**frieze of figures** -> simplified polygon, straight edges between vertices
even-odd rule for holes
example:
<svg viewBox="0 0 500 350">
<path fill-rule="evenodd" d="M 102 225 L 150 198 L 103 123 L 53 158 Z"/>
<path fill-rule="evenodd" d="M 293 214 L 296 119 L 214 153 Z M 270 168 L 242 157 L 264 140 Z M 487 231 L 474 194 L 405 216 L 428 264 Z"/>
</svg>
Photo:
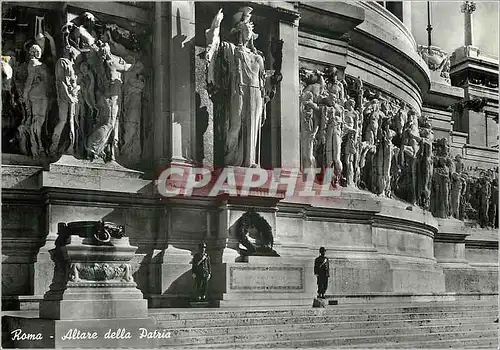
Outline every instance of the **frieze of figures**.
<svg viewBox="0 0 500 350">
<path fill-rule="evenodd" d="M 113 23 L 108 23 L 98 20 L 93 14 L 86 12 L 65 23 L 52 19 L 50 12 L 40 16 L 25 9 L 19 11 L 12 7 L 3 11 L 2 18 L 7 20 L 10 29 L 2 37 L 2 121 L 2 153 L 19 153 L 39 159 L 55 159 L 62 154 L 70 154 L 78 158 L 91 159 L 100 158 L 106 161 L 114 160 L 118 157 L 128 164 L 140 161 L 143 135 L 141 125 L 147 106 L 144 101 L 151 75 L 149 71 L 149 41 L 146 37 L 144 29 L 130 30 Z"/>
<path fill-rule="evenodd" d="M 367 86 L 360 79 L 347 76 L 341 79 L 336 68 L 312 69 L 302 67 L 299 72 L 300 83 L 301 164 L 303 169 L 314 168 L 331 169 L 334 175 L 333 184 L 337 186 L 354 187 L 387 197 L 394 197 L 429 211 L 437 218 L 476 219 L 481 226 L 496 226 L 498 196 L 490 194 L 498 189 L 498 180 L 489 171 L 475 178 L 468 175 L 461 157 L 451 157 L 448 139 L 435 139 L 430 120 L 404 102 Z M 479 208 L 475 215 L 471 208 Z M 488 182 L 488 186 L 478 185 Z"/>
<path fill-rule="evenodd" d="M 462 171 L 464 181 L 460 200 L 459 219 L 464 220 L 471 220 L 475 221 L 482 227 L 489 227 L 498 228 L 498 185 L 499 181 L 498 174 L 498 167 L 494 169 L 483 169 L 469 168 Z"/>
</svg>

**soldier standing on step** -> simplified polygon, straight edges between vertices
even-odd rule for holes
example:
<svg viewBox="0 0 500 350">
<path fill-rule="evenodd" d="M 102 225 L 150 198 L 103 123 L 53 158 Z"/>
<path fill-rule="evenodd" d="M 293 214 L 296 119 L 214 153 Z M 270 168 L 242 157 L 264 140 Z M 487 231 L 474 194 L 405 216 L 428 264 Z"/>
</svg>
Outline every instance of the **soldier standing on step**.
<svg viewBox="0 0 500 350">
<path fill-rule="evenodd" d="M 192 263 L 192 275 L 195 281 L 195 285 L 197 296 L 197 300 L 201 301 L 206 299 L 207 284 L 209 279 L 211 278 L 211 269 L 210 258 L 206 251 L 206 243 L 202 242 L 199 246 L 199 252 L 194 255 Z"/>
<path fill-rule="evenodd" d="M 317 277 L 318 293 L 318 298 L 325 298 L 325 293 L 327 289 L 328 285 L 329 271 L 329 261 L 325 254 L 326 251 L 324 247 L 319 248 L 320 256 L 315 259 L 314 269 L 314 273 Z"/>
</svg>

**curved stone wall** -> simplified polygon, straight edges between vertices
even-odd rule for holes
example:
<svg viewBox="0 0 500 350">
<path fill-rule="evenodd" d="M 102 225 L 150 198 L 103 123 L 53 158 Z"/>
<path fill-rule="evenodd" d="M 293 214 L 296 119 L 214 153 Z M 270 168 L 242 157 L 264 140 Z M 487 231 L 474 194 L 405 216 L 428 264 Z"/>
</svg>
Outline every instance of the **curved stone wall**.
<svg viewBox="0 0 500 350">
<path fill-rule="evenodd" d="M 304 250 L 295 252 L 297 248 L 316 251 L 322 245 L 335 252 L 376 253 L 391 255 L 397 255 L 434 261 L 433 240 L 438 228 L 437 220 L 428 213 L 420 209 L 406 210 L 406 204 L 400 201 L 378 198 L 372 194 L 364 191 L 357 193 L 340 193 L 338 197 L 328 198 L 329 203 L 321 203 L 318 198 L 311 203 L 285 200 L 279 204 L 276 244 L 297 254 L 310 255 Z"/>
<path fill-rule="evenodd" d="M 358 2 L 353 3 L 365 11 L 365 20 L 353 30 L 350 36 L 350 46 L 347 73 L 355 76 L 366 77 L 366 81 L 394 95 L 419 110 L 422 105 L 422 96 L 430 87 L 430 73 L 426 64 L 418 54 L 415 40 L 410 32 L 401 21 L 388 11 L 374 2 Z"/>
<path fill-rule="evenodd" d="M 318 198 L 310 203 L 286 201 L 280 203 L 277 221 L 276 249 L 284 256 L 305 260 L 309 264 L 313 261 L 319 247 L 324 246 L 331 261 L 332 275 L 331 293 L 342 294 L 352 294 L 395 292 L 416 293 L 436 293 L 445 291 L 443 271 L 436 263 L 434 256 L 434 236 L 438 230 L 438 222 L 429 214 L 420 209 L 413 211 L 406 210 L 406 203 L 377 197 L 369 193 L 339 193 L 339 197 L 329 198 L 329 203 L 321 203 Z"/>
</svg>

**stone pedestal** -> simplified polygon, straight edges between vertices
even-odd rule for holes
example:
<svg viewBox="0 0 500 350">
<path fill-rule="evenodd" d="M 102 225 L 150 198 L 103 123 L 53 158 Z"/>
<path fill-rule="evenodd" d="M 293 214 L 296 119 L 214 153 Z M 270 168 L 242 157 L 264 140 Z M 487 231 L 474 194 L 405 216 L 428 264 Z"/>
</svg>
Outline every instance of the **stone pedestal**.
<svg viewBox="0 0 500 350">
<path fill-rule="evenodd" d="M 177 248 L 172 245 L 168 245 L 166 250 L 155 250 L 149 268 L 149 289 L 148 302 L 150 308 L 167 307 L 175 307 L 188 306 L 193 288 L 193 280 L 191 274 L 191 262 L 192 258 L 190 250 L 181 249 Z"/>
<path fill-rule="evenodd" d="M 93 319 L 139 317 L 147 317 L 147 303 L 132 277 L 130 263 L 138 247 L 129 246 L 128 238 L 112 239 L 112 245 L 97 246 L 89 244 L 88 239 L 72 235 L 70 243 L 64 246 L 58 246 L 51 252 L 55 265 L 54 278 L 49 290 L 40 305 L 40 317 L 50 319 Z"/>
<path fill-rule="evenodd" d="M 128 169 L 114 161 L 110 162 L 105 162 L 99 159 L 93 161 L 77 159 L 72 156 L 67 155 L 63 155 L 58 161 L 49 165 L 48 170 L 41 173 L 40 183 L 42 187 L 70 188 L 74 190 L 80 189 L 123 192 L 131 193 L 146 192 L 151 181 L 141 180 L 142 172 Z"/>
<path fill-rule="evenodd" d="M 308 268 L 302 262 L 287 258 L 249 256 L 248 262 L 226 263 L 215 266 L 212 270 L 212 278 L 209 285 L 211 298 L 218 298 L 220 307 L 243 306 L 289 306 L 310 305 L 314 291 L 307 283 Z"/>
<path fill-rule="evenodd" d="M 125 202 L 127 198 L 139 194 L 152 193 L 151 181 L 141 179 L 142 173 L 124 167 L 115 162 L 106 163 L 98 159 L 93 161 L 77 159 L 68 155 L 64 155 L 56 162 L 51 164 L 44 170 L 37 173 L 39 186 L 47 188 L 43 211 L 45 217 L 43 231 L 46 232 L 45 241 L 39 251 L 35 265 L 35 281 L 34 291 L 35 295 L 42 295 L 48 290 L 52 279 L 53 263 L 50 257 L 49 251 L 54 248 L 58 223 L 73 220 L 123 220 L 124 213 L 116 208 L 115 204 L 109 205 L 105 202 Z"/>
<path fill-rule="evenodd" d="M 76 222 L 79 231 L 76 236 L 72 231 L 75 226 L 61 226 L 55 249 L 50 252 L 55 265 L 53 282 L 40 305 L 39 315 L 43 322 L 35 323 L 32 327 L 40 326 L 42 332 L 49 333 L 44 336 L 46 340 L 45 346 L 56 347 L 100 347 L 107 346 L 118 347 L 154 347 L 154 340 L 141 336 L 145 329 L 151 332 L 155 329 L 154 320 L 147 318 L 147 303 L 134 280 L 130 263 L 138 247 L 131 246 L 127 237 L 117 237 L 103 224 L 102 229 L 98 230 L 99 225 L 94 222 Z M 30 329 L 30 322 L 25 320 L 26 326 Z"/>
</svg>

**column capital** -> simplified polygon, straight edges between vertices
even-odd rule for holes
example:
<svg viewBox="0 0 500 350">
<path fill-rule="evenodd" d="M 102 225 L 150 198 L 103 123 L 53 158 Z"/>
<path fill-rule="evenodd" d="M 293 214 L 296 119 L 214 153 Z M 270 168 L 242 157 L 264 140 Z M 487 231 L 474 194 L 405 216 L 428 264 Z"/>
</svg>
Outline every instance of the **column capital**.
<svg viewBox="0 0 500 350">
<path fill-rule="evenodd" d="M 476 9 L 476 3 L 472 1 L 466 1 L 462 4 L 461 8 L 461 12 L 464 13 L 472 14 Z"/>
</svg>

